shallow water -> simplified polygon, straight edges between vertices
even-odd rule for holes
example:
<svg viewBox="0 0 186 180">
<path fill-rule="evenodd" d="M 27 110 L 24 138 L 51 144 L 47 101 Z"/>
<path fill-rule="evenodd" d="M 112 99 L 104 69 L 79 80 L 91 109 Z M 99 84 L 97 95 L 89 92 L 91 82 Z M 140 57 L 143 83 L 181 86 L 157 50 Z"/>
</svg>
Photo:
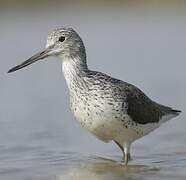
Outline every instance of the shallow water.
<svg viewBox="0 0 186 180">
<path fill-rule="evenodd" d="M 2 178 L 7 178 L 13 177 L 16 179 L 43 180 L 41 179 L 52 180 L 64 180 L 89 179 L 91 180 L 96 179 L 101 180 L 106 179 L 110 180 L 114 179 L 118 180 L 123 179 L 129 180 L 152 179 L 185 179 L 186 174 L 185 170 L 186 166 L 186 159 L 185 157 L 186 153 L 158 154 L 153 154 L 146 156 L 134 156 L 127 167 L 122 162 L 119 156 L 93 155 L 88 155 L 77 153 L 71 152 L 51 151 L 38 148 L 25 147 L 14 149 L 14 158 L 6 149 L 6 153 L 1 150 L 1 156 L 0 173 Z M 20 151 L 16 153 L 15 151 Z"/>
<path fill-rule="evenodd" d="M 185 6 L 172 6 L 166 9 L 157 6 L 145 7 L 129 4 L 103 6 L 89 5 L 80 6 L 76 4 L 62 4 L 58 2 L 48 6 L 44 4 L 19 6 L 12 4 L 0 5 L 0 20 L 1 24 L 0 43 L 1 52 L 0 57 L 0 101 L 0 179 L 56 180 L 67 179 L 106 179 L 110 180 L 115 179 L 140 180 L 153 179 L 186 179 L 186 126 L 185 115 L 186 99 L 185 95 L 186 89 L 185 77 L 186 57 L 186 15 Z M 6 73 L 9 68 L 25 60 L 37 51 L 44 47 L 46 36 L 52 28 L 66 25 L 74 27 L 80 34 L 84 40 L 88 56 L 88 63 L 91 68 L 104 72 L 136 85 L 155 101 L 183 110 L 180 116 L 169 122 L 147 136 L 135 142 L 132 146 L 131 152 L 133 159 L 126 168 L 122 163 L 119 150 L 114 143 L 106 144 L 98 140 L 80 127 L 74 119 L 69 110 L 68 93 L 61 70 L 61 63 L 53 58 L 49 58 L 48 61 L 39 62 L 31 67 L 12 74 Z"/>
</svg>

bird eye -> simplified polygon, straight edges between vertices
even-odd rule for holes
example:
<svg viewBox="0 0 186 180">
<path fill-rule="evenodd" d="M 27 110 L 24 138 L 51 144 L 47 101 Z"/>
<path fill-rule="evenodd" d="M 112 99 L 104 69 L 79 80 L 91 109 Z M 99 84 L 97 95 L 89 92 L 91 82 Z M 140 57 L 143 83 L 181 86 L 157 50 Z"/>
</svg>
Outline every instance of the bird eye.
<svg viewBox="0 0 186 180">
<path fill-rule="evenodd" d="M 62 42 L 66 39 L 65 38 L 64 36 L 60 36 L 59 39 L 60 42 Z"/>
</svg>

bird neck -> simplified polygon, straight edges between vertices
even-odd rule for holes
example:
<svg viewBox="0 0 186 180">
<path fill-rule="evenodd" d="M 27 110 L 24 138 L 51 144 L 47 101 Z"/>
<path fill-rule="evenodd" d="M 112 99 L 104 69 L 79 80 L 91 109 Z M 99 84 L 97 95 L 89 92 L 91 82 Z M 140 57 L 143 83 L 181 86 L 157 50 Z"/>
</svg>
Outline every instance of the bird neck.
<svg viewBox="0 0 186 180">
<path fill-rule="evenodd" d="M 65 78 L 69 89 L 74 89 L 74 86 L 79 87 L 84 85 L 84 81 L 83 78 L 88 72 L 89 71 L 86 60 L 86 55 L 82 54 L 79 55 L 75 54 L 77 55 L 72 55 L 68 56 L 68 55 L 61 57 L 63 64 L 62 62 L 62 67 L 64 75 Z"/>
</svg>

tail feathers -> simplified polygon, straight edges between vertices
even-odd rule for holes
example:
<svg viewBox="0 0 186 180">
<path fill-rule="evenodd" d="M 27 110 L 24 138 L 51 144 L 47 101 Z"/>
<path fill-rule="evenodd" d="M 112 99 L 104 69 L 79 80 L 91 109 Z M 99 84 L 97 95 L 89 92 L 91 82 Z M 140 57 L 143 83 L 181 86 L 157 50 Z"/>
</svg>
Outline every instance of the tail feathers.
<svg viewBox="0 0 186 180">
<path fill-rule="evenodd" d="M 161 123 L 163 123 L 179 115 L 181 112 L 180 110 L 171 109 L 170 108 L 168 112 L 167 110 L 167 114 L 163 116 L 160 120 Z"/>
<path fill-rule="evenodd" d="M 177 115 L 178 115 L 182 112 L 180 110 L 172 109 L 171 108 L 171 113 Z"/>
<path fill-rule="evenodd" d="M 170 107 L 159 104 L 157 105 L 160 107 L 161 111 L 165 113 L 166 114 L 171 114 L 176 116 L 180 114 L 182 112 L 180 110 L 174 109 L 173 109 Z"/>
</svg>

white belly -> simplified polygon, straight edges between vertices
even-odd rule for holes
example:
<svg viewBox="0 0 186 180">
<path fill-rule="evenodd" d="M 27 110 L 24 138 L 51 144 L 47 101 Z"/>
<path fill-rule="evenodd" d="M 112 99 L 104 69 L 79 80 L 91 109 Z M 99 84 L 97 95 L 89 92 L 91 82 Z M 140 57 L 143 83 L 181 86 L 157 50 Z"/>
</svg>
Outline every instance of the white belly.
<svg viewBox="0 0 186 180">
<path fill-rule="evenodd" d="M 85 128 L 99 139 L 105 142 L 108 142 L 112 140 L 116 140 L 123 143 L 126 142 L 132 142 L 137 139 L 139 138 L 139 136 L 138 132 L 129 125 L 124 125 L 124 123 L 119 118 L 115 118 L 115 114 L 114 113 L 108 110 L 103 112 L 95 111 L 93 108 L 92 111 L 88 113 L 80 108 L 76 108 L 76 110 L 74 114 L 76 118 L 84 128 Z M 123 115 L 126 116 L 121 119 L 125 119 L 126 122 L 130 122 L 131 120 L 129 116 L 127 115 Z"/>
<path fill-rule="evenodd" d="M 160 123 L 155 123 L 139 124 L 132 121 L 132 120 L 121 106 L 123 105 L 122 102 L 114 102 L 114 107 L 108 103 L 105 99 L 103 101 L 100 97 L 99 101 L 93 101 L 95 100 L 88 101 L 85 97 L 78 94 L 75 95 L 79 95 L 78 97 L 74 96 L 72 96 L 71 103 L 70 102 L 71 109 L 75 117 L 80 124 L 99 139 L 103 141 L 108 142 L 112 140 L 115 140 L 121 144 L 127 143 L 131 143 L 137 139 L 148 134 L 149 133 L 160 126 L 160 124 L 167 120 L 171 118 L 172 117 L 164 117 L 158 122 Z"/>
<path fill-rule="evenodd" d="M 74 114 L 76 118 L 84 128 L 85 128 L 99 139 L 105 142 L 108 142 L 112 140 L 116 140 L 116 141 L 121 143 L 122 144 L 127 143 L 131 143 L 137 139 L 138 139 L 148 134 L 160 126 L 160 124 L 164 122 L 164 120 L 170 119 L 174 117 L 173 116 L 169 116 L 165 117 L 162 118 L 159 123 L 155 123 L 141 124 L 131 125 L 131 119 L 128 115 L 124 114 L 123 115 L 121 119 L 119 118 L 115 118 L 115 114 L 112 112 L 108 110 L 103 112 L 97 111 L 94 110 L 96 109 L 92 109 L 92 111 L 88 113 L 80 108 L 77 108 Z M 125 119 L 125 123 L 121 120 Z"/>
</svg>

